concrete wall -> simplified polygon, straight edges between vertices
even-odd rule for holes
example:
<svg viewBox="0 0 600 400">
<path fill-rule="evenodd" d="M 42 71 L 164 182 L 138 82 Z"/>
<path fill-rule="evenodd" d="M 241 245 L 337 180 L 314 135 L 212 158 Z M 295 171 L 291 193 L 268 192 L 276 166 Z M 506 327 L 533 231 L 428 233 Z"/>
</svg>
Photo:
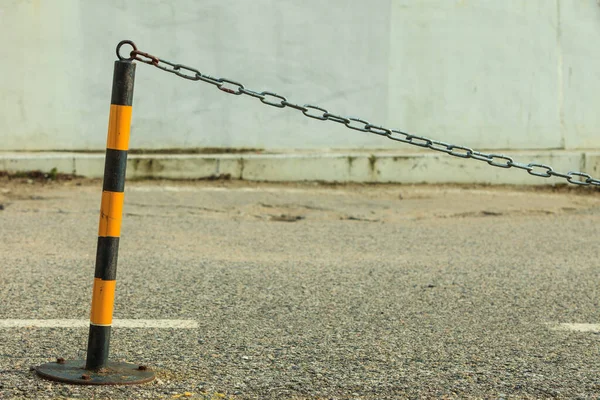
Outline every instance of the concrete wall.
<svg viewBox="0 0 600 400">
<path fill-rule="evenodd" d="M 0 150 L 100 150 L 104 149 L 115 45 L 122 39 L 133 39 L 141 49 L 173 61 L 198 67 L 204 73 L 240 81 L 253 90 L 270 90 L 287 96 L 291 102 L 318 104 L 338 114 L 362 117 L 375 123 L 481 149 L 600 149 L 598 98 L 600 91 L 600 7 L 595 0 L 398 0 L 349 1 L 213 0 L 107 0 L 99 1 L 55 0 L 4 0 L 0 4 Z M 207 84 L 182 80 L 146 65 L 138 65 L 131 147 L 152 149 L 211 147 L 282 149 L 403 149 L 407 146 L 347 129 L 337 124 L 304 118 L 299 112 L 264 106 L 256 99 L 226 95 Z"/>
</svg>

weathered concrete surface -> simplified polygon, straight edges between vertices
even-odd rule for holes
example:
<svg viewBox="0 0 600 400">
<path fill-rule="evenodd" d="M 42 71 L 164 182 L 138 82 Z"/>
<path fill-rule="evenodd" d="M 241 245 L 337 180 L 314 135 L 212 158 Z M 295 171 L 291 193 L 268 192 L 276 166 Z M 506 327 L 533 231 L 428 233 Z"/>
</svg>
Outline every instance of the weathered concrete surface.
<svg viewBox="0 0 600 400">
<path fill-rule="evenodd" d="M 600 395 L 600 342 L 597 333 L 566 330 L 567 324 L 598 324 L 598 249 L 600 202 L 597 191 L 531 188 L 386 185 L 261 184 L 245 182 L 145 182 L 128 183 L 121 241 L 115 317 L 134 319 L 181 319 L 198 321 L 198 329 L 114 329 L 112 358 L 150 365 L 157 370 L 158 380 L 150 385 L 120 388 L 82 388 L 49 383 L 36 378 L 28 367 L 61 357 L 83 357 L 87 329 L 41 328 L 0 329 L 0 398 L 185 398 L 185 392 L 196 398 L 268 399 L 497 398 L 594 398 Z M 86 319 L 89 313 L 101 182 L 87 181 L 26 185 L 3 179 L 0 188 L 0 319 L 61 318 Z"/>
<path fill-rule="evenodd" d="M 431 184 L 460 183 L 542 185 L 549 185 L 566 182 L 558 178 L 547 179 L 530 176 L 524 171 L 490 167 L 485 163 L 470 159 L 463 159 L 436 152 L 353 152 L 301 152 L 281 153 L 253 152 L 237 154 L 135 154 L 128 156 L 127 179 L 157 178 L 162 179 L 203 179 L 226 178 L 256 181 L 272 181 L 279 182 L 302 181 L 383 183 L 427 183 Z M 39 170 L 47 173 L 54 168 L 57 172 L 92 178 L 102 177 L 104 172 L 104 153 L 0 153 L 0 169 L 14 173 Z M 511 154 L 516 162 L 533 162 L 550 165 L 559 172 L 582 171 L 597 176 L 600 172 L 600 157 L 598 152 L 563 151 L 543 152 L 528 151 Z"/>
</svg>

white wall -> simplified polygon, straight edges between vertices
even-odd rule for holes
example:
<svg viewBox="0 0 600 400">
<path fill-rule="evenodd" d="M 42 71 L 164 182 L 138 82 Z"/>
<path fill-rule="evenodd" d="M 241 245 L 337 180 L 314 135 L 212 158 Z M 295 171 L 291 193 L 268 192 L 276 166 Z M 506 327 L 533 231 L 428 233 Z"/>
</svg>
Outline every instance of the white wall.
<svg viewBox="0 0 600 400">
<path fill-rule="evenodd" d="M 210 75 L 238 80 L 251 89 L 276 91 L 294 102 L 318 104 L 338 114 L 362 117 L 375 123 L 481 149 L 555 149 L 600 148 L 598 97 L 600 90 L 600 7 L 595 0 L 328 0 L 283 1 L 279 0 L 0 0 L 0 150 L 104 150 L 115 45 L 122 39 L 133 39 L 141 49 L 169 60 L 193 66 Z M 137 68 L 131 148 L 243 147 L 273 149 L 372 148 L 403 149 L 404 145 L 346 129 L 341 125 L 304 118 L 298 111 L 274 109 L 246 96 L 229 96 L 204 83 L 185 81 L 143 64 Z"/>
</svg>

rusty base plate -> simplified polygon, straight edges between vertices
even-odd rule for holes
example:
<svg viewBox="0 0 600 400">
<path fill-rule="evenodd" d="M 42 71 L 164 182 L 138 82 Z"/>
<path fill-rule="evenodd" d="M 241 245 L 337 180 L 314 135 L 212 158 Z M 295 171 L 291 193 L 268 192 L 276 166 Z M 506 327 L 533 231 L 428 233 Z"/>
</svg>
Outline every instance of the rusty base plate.
<svg viewBox="0 0 600 400">
<path fill-rule="evenodd" d="M 97 371 L 93 371 L 85 370 L 85 360 L 76 360 L 64 361 L 61 359 L 60 361 L 49 363 L 36 367 L 37 374 L 43 378 L 55 381 L 73 384 L 86 385 L 129 385 L 145 383 L 152 381 L 155 377 L 154 372 L 135 364 L 111 362 L 109 362 L 107 368 Z"/>
</svg>

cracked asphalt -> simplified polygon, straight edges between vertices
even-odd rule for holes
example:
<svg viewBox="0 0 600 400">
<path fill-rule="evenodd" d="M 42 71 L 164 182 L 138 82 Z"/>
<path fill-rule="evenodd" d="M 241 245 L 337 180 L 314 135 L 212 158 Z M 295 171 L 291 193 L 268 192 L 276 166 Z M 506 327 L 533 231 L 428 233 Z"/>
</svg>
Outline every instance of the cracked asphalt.
<svg viewBox="0 0 600 400">
<path fill-rule="evenodd" d="M 127 387 L 87 387 L 58 384 L 39 379 L 29 368 L 59 357 L 74 359 L 85 357 L 87 328 L 0 328 L 0 398 L 62 399 L 66 398 L 341 399 L 503 398 L 534 399 L 546 398 L 587 399 L 600 397 L 600 336 L 597 331 L 582 332 L 556 329 L 560 323 L 600 323 L 598 302 L 600 195 L 597 191 L 523 187 L 275 184 L 227 181 L 203 182 L 144 181 L 127 183 L 117 279 L 115 319 L 184 319 L 197 321 L 198 329 L 113 329 L 111 359 L 149 365 L 158 375 L 153 383 Z M 94 268 L 101 186 L 99 181 L 34 182 L 0 177 L 0 319 L 88 319 Z"/>
</svg>

